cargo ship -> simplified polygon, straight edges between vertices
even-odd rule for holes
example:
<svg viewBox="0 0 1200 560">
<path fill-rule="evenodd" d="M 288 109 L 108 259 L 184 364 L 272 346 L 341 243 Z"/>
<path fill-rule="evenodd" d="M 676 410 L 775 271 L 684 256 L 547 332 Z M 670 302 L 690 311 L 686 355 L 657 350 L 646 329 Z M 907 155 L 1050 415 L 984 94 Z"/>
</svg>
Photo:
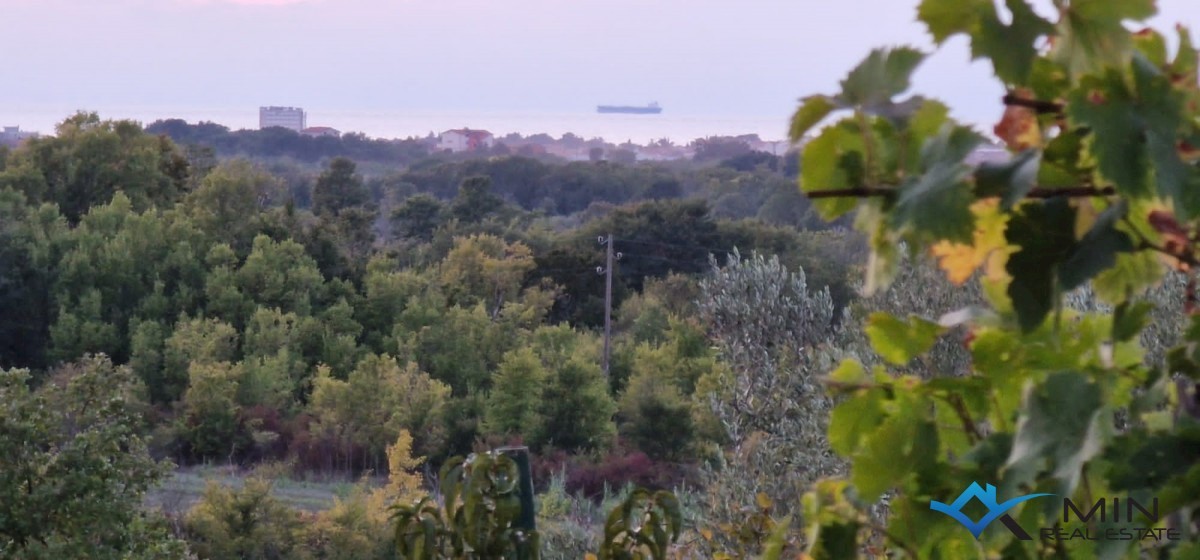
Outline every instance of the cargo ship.
<svg viewBox="0 0 1200 560">
<path fill-rule="evenodd" d="M 660 114 L 662 110 L 658 103 L 654 102 L 644 106 L 627 106 L 601 105 L 597 106 L 597 113 L 615 113 L 638 114 Z"/>
</svg>

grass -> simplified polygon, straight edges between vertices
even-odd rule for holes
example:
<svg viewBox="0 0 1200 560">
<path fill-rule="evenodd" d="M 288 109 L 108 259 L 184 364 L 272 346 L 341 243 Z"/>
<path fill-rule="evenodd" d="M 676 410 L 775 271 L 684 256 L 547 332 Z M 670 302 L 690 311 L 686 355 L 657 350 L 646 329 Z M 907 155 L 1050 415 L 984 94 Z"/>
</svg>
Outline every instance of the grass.
<svg viewBox="0 0 1200 560">
<path fill-rule="evenodd" d="M 239 489 L 255 472 L 208 466 L 198 466 L 178 469 L 158 487 L 150 491 L 146 499 L 147 507 L 159 509 L 168 514 L 184 513 L 200 500 L 209 481 Z M 333 505 L 336 498 L 348 495 L 354 485 L 355 481 L 334 479 L 322 481 L 295 480 L 284 476 L 267 476 L 273 481 L 273 495 L 287 505 L 295 509 L 313 512 L 327 509 Z"/>
</svg>

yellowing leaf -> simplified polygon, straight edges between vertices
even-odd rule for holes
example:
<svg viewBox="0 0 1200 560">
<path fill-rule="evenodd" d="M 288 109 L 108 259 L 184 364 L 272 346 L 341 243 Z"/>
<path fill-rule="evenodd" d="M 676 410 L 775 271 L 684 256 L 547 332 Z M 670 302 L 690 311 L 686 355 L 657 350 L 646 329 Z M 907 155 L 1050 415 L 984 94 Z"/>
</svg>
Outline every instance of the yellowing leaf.
<svg viewBox="0 0 1200 560">
<path fill-rule="evenodd" d="M 999 201 L 993 198 L 976 201 L 970 208 L 976 217 L 975 223 L 976 227 L 971 245 L 941 241 L 932 246 L 931 250 L 950 281 L 957 285 L 962 285 L 981 267 L 986 265 L 985 273 L 990 277 L 1005 274 L 1004 262 L 1011 250 L 1004 236 L 1007 216 L 998 210 Z"/>
<path fill-rule="evenodd" d="M 1042 136 L 1035 110 L 1026 107 L 1011 105 L 1005 109 L 1002 119 L 994 128 L 994 133 L 1012 150 L 1017 152 L 1042 146 Z M 1032 93 L 1023 90 L 1016 93 L 1017 97 L 1032 98 Z"/>
<path fill-rule="evenodd" d="M 759 508 L 766 510 L 772 508 L 773 502 L 769 496 L 766 493 L 760 492 L 756 495 L 756 502 Z"/>
</svg>

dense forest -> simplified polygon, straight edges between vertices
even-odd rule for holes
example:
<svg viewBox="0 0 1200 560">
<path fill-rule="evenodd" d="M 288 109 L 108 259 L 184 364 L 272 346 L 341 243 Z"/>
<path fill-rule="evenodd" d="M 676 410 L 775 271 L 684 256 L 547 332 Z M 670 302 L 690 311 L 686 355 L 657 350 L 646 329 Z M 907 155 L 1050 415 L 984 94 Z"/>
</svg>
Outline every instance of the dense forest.
<svg viewBox="0 0 1200 560">
<path fill-rule="evenodd" d="M 530 446 L 540 489 L 557 480 L 563 495 L 589 502 L 631 484 L 661 488 L 700 487 L 731 436 L 709 399 L 738 364 L 710 325 L 718 315 L 745 312 L 712 306 L 718 290 L 729 290 L 737 307 L 749 296 L 820 302 L 822 332 L 833 334 L 852 304 L 851 273 L 864 247 L 851 233 L 816 221 L 777 161 L 745 166 L 745 159 L 676 165 L 542 161 L 515 155 L 451 161 L 434 156 L 365 177 L 349 157 L 330 156 L 315 170 L 294 166 L 277 175 L 278 158 L 214 157 L 214 151 L 147 132 L 140 125 L 81 113 L 61 122 L 56 135 L 31 141 L 0 159 L 0 362 L 13 403 L 64 398 L 57 388 L 92 383 L 118 393 L 130 419 L 122 434 L 145 449 L 137 489 L 150 490 L 163 465 L 282 465 L 291 478 L 368 476 L 370 489 L 397 464 L 388 452 L 404 441 L 404 455 L 424 459 L 411 474 L 432 477 L 444 459 L 512 442 Z M 54 557 L 81 513 L 74 507 L 13 542 Z M 609 372 L 602 371 L 605 248 L 596 240 L 614 236 L 613 336 Z M 218 495 L 206 495 L 174 534 L 210 557 L 257 557 L 248 552 L 204 553 L 212 528 L 196 520 Z M 66 416 L 37 420 L 46 440 L 77 437 Z M 61 453 L 52 447 L 18 453 L 27 468 Z M 778 324 L 755 337 L 784 337 L 790 326 Z M 41 472 L 50 500 L 56 480 Z M 768 349 L 782 339 L 753 341 Z M 797 229 L 810 220 L 821 229 Z"/>
</svg>

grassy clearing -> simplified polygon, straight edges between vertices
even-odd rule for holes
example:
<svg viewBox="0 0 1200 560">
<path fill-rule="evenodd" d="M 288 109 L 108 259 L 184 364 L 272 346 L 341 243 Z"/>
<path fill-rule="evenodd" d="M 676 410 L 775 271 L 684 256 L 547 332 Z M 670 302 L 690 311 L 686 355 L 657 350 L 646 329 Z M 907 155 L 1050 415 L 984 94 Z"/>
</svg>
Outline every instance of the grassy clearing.
<svg viewBox="0 0 1200 560">
<path fill-rule="evenodd" d="M 264 474 L 224 467 L 199 466 L 178 469 L 160 486 L 149 493 L 146 500 L 146 506 L 170 513 L 184 513 L 201 498 L 209 481 L 239 489 L 246 479 L 254 475 L 262 476 Z M 268 476 L 273 481 L 273 495 L 292 508 L 307 511 L 321 511 L 333 505 L 335 498 L 347 496 L 356 482 L 343 479 L 311 480 L 296 480 L 283 476 Z"/>
</svg>

